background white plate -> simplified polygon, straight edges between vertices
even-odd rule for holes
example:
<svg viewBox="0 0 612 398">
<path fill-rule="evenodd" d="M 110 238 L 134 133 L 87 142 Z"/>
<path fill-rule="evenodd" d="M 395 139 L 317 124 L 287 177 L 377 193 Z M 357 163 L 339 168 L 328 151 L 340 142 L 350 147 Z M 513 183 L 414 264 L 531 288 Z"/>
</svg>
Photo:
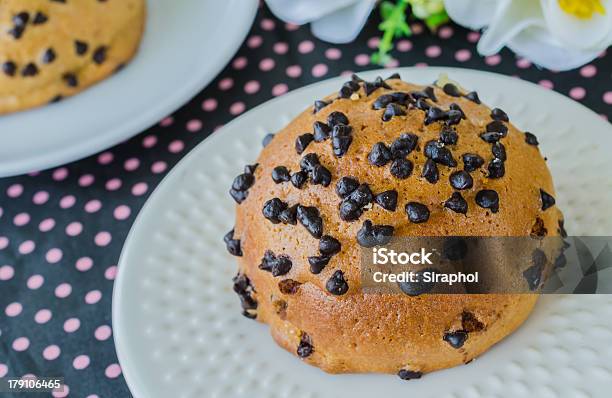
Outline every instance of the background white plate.
<svg viewBox="0 0 612 398">
<path fill-rule="evenodd" d="M 429 374 L 418 380 L 405 382 L 392 375 L 329 375 L 302 362 L 272 342 L 266 326 L 242 317 L 231 283 L 237 264 L 226 252 L 221 237 L 234 223 L 234 203 L 227 193 L 233 177 L 241 172 L 243 165 L 254 161 L 260 149 L 260 140 L 267 132 L 275 132 L 314 100 L 338 89 L 345 78 L 337 78 L 295 91 L 252 110 L 215 133 L 192 152 L 160 184 L 139 215 L 125 245 L 115 286 L 113 305 L 114 335 L 119 358 L 129 386 L 136 398 L 177 397 L 370 397 L 382 394 L 387 397 L 608 397 L 612 373 L 612 295 L 544 296 L 524 326 L 471 364 Z M 565 213 L 569 234 L 610 234 L 612 230 L 612 185 L 608 152 L 612 145 L 612 127 L 594 113 L 563 96 L 518 79 L 482 72 L 449 68 L 397 69 L 405 80 L 429 84 L 443 71 L 466 87 L 477 90 L 483 102 L 504 108 L 514 123 L 537 134 L 542 152 L 547 155 L 555 178 L 558 203 Z M 378 74 L 389 75 L 393 70 L 362 73 L 368 80 Z"/>
<path fill-rule="evenodd" d="M 44 107 L 0 117 L 0 177 L 40 170 L 75 160 L 95 153 L 120 142 L 140 132 L 177 108 L 196 94 L 217 75 L 241 45 L 253 22 L 258 4 L 258 0 L 182 0 L 178 1 L 160 0 L 148 0 L 145 32 L 140 49 L 136 56 L 122 71 L 77 95 Z"/>
</svg>

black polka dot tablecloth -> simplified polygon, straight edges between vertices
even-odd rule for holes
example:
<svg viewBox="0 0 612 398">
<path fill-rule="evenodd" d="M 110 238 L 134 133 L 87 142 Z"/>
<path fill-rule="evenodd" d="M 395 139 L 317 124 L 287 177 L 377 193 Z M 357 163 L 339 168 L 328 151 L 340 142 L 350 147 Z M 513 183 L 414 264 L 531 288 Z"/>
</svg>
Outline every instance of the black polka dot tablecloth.
<svg viewBox="0 0 612 398">
<path fill-rule="evenodd" d="M 55 397 L 130 397 L 114 348 L 111 318 L 111 294 L 121 248 L 134 219 L 149 195 L 164 176 L 183 156 L 211 133 L 236 116 L 274 97 L 316 81 L 346 73 L 378 68 L 369 64 L 369 55 L 375 51 L 380 35 L 376 13 L 354 43 L 334 46 L 315 39 L 307 28 L 289 25 L 275 19 L 265 7 L 259 10 L 257 18 L 245 42 L 228 65 L 211 84 L 181 109 L 135 137 L 102 153 L 55 169 L 0 180 L 0 377 L 43 376 L 63 376 L 68 387 L 64 393 L 55 393 Z M 413 35 L 396 43 L 391 66 L 458 66 L 517 76 L 573 98 L 607 119 L 612 118 L 612 54 L 605 54 L 582 68 L 567 72 L 544 71 L 504 49 L 500 54 L 484 58 L 476 53 L 475 46 L 480 34 L 454 25 L 444 26 L 434 35 L 417 22 L 412 24 Z"/>
</svg>

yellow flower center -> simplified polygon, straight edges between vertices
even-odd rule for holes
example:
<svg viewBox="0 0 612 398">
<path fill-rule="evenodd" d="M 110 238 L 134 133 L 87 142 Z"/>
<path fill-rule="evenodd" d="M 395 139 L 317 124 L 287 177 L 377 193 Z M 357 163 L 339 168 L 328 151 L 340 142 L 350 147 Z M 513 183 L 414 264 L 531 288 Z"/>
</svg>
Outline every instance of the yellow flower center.
<svg viewBox="0 0 612 398">
<path fill-rule="evenodd" d="M 562 10 L 567 13 L 575 16 L 581 19 L 591 19 L 594 13 L 598 13 L 604 16 L 606 11 L 600 0 L 558 0 L 559 5 Z"/>
</svg>

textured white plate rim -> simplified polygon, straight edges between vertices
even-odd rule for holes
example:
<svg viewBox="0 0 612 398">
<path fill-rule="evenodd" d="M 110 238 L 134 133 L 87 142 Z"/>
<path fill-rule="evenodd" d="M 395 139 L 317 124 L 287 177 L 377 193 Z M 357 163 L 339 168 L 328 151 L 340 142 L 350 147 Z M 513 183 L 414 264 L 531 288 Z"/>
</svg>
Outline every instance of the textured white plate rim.
<svg viewBox="0 0 612 398">
<path fill-rule="evenodd" d="M 43 153 L 32 153 L 19 159 L 7 163 L 0 159 L 0 178 L 33 171 L 43 170 L 56 166 L 74 161 L 108 148 L 129 138 L 149 127 L 162 117 L 173 112 L 189 100 L 200 91 L 217 76 L 238 49 L 249 31 L 257 11 L 258 1 L 250 1 L 246 2 L 239 0 L 242 11 L 238 13 L 225 13 L 225 16 L 240 17 L 241 21 L 220 21 L 219 26 L 229 28 L 223 35 L 224 46 L 220 46 L 215 49 L 216 57 L 216 64 L 211 69 L 202 68 L 201 74 L 185 77 L 184 84 L 166 95 L 162 96 L 151 101 L 149 107 L 134 115 L 132 119 L 126 121 L 115 129 L 106 131 L 99 135 L 90 133 L 83 141 L 77 141 L 71 146 L 56 148 L 53 152 Z M 26 118 L 38 109 L 20 112 L 10 116 Z M 79 101 L 79 95 L 65 99 L 67 101 Z M 236 0 L 226 1 L 227 6 L 231 8 Z M 148 28 L 145 26 L 145 36 Z"/>
<path fill-rule="evenodd" d="M 117 354 L 124 376 L 132 394 L 138 398 L 146 397 L 144 385 L 146 381 L 142 380 L 138 373 L 138 368 L 128 354 L 129 343 L 126 339 L 126 335 L 121 332 L 123 326 L 121 322 L 122 298 L 122 291 L 127 288 L 129 283 L 134 281 L 126 281 L 124 275 L 129 264 L 127 259 L 131 257 L 134 248 L 132 243 L 139 232 L 139 228 L 156 204 L 156 198 L 168 182 L 175 179 L 182 173 L 188 170 L 188 166 L 194 159 L 204 155 L 208 148 L 213 146 L 222 136 L 224 131 L 231 128 L 242 120 L 263 107 L 272 106 L 286 101 L 286 96 L 297 95 L 304 91 L 312 89 L 335 80 L 343 81 L 347 78 L 339 76 L 296 89 L 284 95 L 261 104 L 241 115 L 213 133 L 186 155 L 162 180 L 149 197 L 137 216 L 127 237 L 118 264 L 118 271 L 113 290 L 112 303 L 112 313 L 113 335 Z M 380 75 L 384 77 L 396 72 L 401 73 L 404 79 L 409 80 L 410 71 L 421 71 L 426 68 L 432 76 L 437 76 L 442 73 L 446 73 L 452 78 L 459 74 L 469 74 L 486 76 L 499 79 L 514 79 L 513 83 L 531 88 L 535 88 L 571 106 L 578 112 L 598 123 L 603 131 L 607 131 L 612 135 L 612 127 L 597 114 L 585 106 L 568 98 L 557 92 L 545 89 L 533 83 L 513 77 L 494 73 L 464 68 L 448 67 L 399 67 L 401 68 L 371 70 L 357 73 L 362 77 L 371 78 L 375 75 Z M 444 370 L 451 373 L 454 368 Z"/>
</svg>

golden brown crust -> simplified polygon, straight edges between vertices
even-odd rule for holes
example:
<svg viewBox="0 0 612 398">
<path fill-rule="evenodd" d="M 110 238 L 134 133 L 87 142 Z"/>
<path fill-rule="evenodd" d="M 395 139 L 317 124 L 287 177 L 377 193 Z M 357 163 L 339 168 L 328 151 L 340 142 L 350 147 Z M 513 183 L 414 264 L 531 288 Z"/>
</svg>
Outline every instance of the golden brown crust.
<svg viewBox="0 0 612 398">
<path fill-rule="evenodd" d="M 506 150 L 505 175 L 498 179 L 488 178 L 486 165 L 492 158 L 491 145 L 478 136 L 492 120 L 490 109 L 462 97 L 451 97 L 436 87 L 437 102 L 432 104 L 446 111 L 453 102 L 460 106 L 468 117 L 455 126 L 459 138 L 457 144 L 449 146 L 459 167 L 438 166 L 440 177 L 436 184 L 429 183 L 421 175 L 426 158 L 423 151 L 426 141 L 438 139 L 442 123 L 423 124 L 425 112 L 410 106 L 406 116 L 396 116 L 386 123 L 382 119 L 383 110 L 372 110 L 372 104 L 380 95 L 397 91 L 405 92 L 420 91 L 423 87 L 393 79 L 386 81 L 392 90 L 379 88 L 367 97 L 362 87 L 352 99 L 326 98 L 334 101 L 315 114 L 310 107 L 278 133 L 261 153 L 255 173 L 255 183 L 248 191 L 248 197 L 238 206 L 234 237 L 241 240 L 240 273 L 247 275 L 256 292 L 254 296 L 258 302 L 257 319 L 270 325 L 272 335 L 277 343 L 295 354 L 303 332 L 307 334 L 314 351 L 304 360 L 329 372 L 372 372 L 397 373 L 401 368 L 423 373 L 468 362 L 513 331 L 526 319 L 537 299 L 537 295 L 423 295 L 416 297 L 397 295 L 364 294 L 360 288 L 360 249 L 355 236 L 365 220 L 394 226 L 394 236 L 530 236 L 535 223 L 545 228 L 549 236 L 558 235 L 558 224 L 561 214 L 555 206 L 542 211 L 540 188 L 554 196 L 554 189 L 549 171 L 537 147 L 526 143 L 524 134 L 508 123 L 509 132 L 502 140 Z M 318 208 L 323 219 L 324 233 L 339 240 L 342 247 L 320 274 L 314 274 L 309 270 L 308 257 L 318 255 L 318 241 L 301 225 L 273 224 L 261 215 L 264 203 L 275 196 L 290 205 L 299 204 Z M 347 222 L 340 218 L 338 208 L 340 200 L 334 188 L 338 178 L 350 176 L 368 184 L 374 194 L 395 188 L 399 194 L 397 208 L 393 213 L 374 204 L 357 221 Z M 353 130 L 352 142 L 347 153 L 339 158 L 333 155 L 330 140 L 310 143 L 300 156 L 295 152 L 296 137 L 312 130 L 313 121 L 324 121 L 334 111 L 344 112 Z M 412 175 L 403 181 L 391 175 L 389 165 L 379 167 L 369 164 L 367 157 L 374 144 L 381 141 L 389 145 L 405 131 L 419 136 L 417 148 L 407 156 L 414 164 Z M 272 170 L 279 165 L 286 166 L 292 173 L 300 170 L 300 160 L 306 153 L 315 153 L 332 175 L 331 184 L 326 187 L 308 182 L 299 190 L 289 182 L 275 184 L 271 177 Z M 474 180 L 472 188 L 460 191 L 468 204 L 467 216 L 444 208 L 444 203 L 455 191 L 448 182 L 450 173 L 463 168 L 461 153 L 477 153 L 486 161 L 484 166 L 470 173 Z M 258 268 L 266 250 L 289 256 L 293 266 L 286 275 L 276 277 Z M 417 224 L 409 222 L 403 208 L 410 200 L 426 204 L 431 214 L 427 222 Z M 475 194 L 482 189 L 496 190 L 499 195 L 499 211 L 494 213 L 475 204 Z M 347 294 L 335 296 L 326 291 L 326 283 L 336 270 L 342 270 L 349 287 Z M 466 329 L 471 327 L 464 345 L 457 350 L 443 339 L 445 333 Z M 288 279 L 301 283 L 292 295 L 280 291 L 279 282 Z"/>
<path fill-rule="evenodd" d="M 138 47 L 144 26 L 145 14 L 145 2 L 141 0 L 101 1 L 70 1 L 66 2 L 43 0 L 22 1 L 16 0 L 0 0 L 0 25 L 3 31 L 0 41 L 0 114 L 18 111 L 45 104 L 57 99 L 75 94 L 111 74 L 132 58 Z M 77 52 L 76 45 L 77 40 L 87 45 Z"/>
</svg>

